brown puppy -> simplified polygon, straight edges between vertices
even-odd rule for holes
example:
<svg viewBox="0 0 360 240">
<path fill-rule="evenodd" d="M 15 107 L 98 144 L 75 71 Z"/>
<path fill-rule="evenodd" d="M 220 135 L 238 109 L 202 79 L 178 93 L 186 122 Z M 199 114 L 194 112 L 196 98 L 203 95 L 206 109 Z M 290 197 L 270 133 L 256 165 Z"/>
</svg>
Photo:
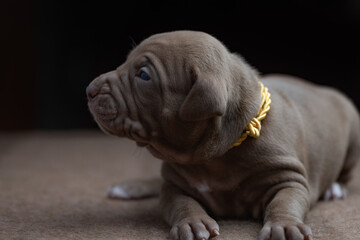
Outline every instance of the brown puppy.
<svg viewBox="0 0 360 240">
<path fill-rule="evenodd" d="M 308 210 L 335 181 L 345 184 L 348 180 L 351 169 L 360 157 L 360 125 L 358 113 L 352 103 L 336 90 L 319 86 L 291 77 L 274 75 L 260 79 L 271 94 L 271 108 L 262 123 L 261 136 L 257 139 L 249 137 L 239 146 L 230 148 L 241 136 L 249 122 L 256 116 L 261 104 L 261 98 L 258 74 L 239 56 L 230 52 L 216 39 L 204 33 L 188 31 L 180 31 L 155 35 L 145 40 L 130 53 L 125 63 L 113 71 L 96 78 L 88 87 L 89 107 L 100 127 L 107 133 L 132 139 L 140 146 L 144 146 L 155 156 L 163 160 L 162 176 L 165 180 L 161 194 L 161 204 L 164 217 L 171 227 L 171 234 L 174 239 L 208 239 L 219 234 L 219 226 L 207 213 L 215 217 L 226 217 L 263 219 L 264 224 L 258 239 L 311 239 L 311 229 L 302 222 Z M 336 192 L 329 191 L 328 197 L 336 197 Z"/>
</svg>

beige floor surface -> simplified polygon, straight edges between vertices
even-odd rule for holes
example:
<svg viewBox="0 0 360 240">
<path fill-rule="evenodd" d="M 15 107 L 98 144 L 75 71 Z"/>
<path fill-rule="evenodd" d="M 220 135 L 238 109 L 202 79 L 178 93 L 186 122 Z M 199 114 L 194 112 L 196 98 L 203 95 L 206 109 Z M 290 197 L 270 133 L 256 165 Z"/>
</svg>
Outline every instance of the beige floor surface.
<svg viewBox="0 0 360 240">
<path fill-rule="evenodd" d="M 106 199 L 105 192 L 110 185 L 117 182 L 137 178 L 145 178 L 158 176 L 161 162 L 153 158 L 143 149 L 137 148 L 134 143 L 127 140 L 111 137 L 97 131 L 72 131 L 68 132 L 36 132 L 5 134 L 0 134 L 0 239 L 151 239 L 169 239 L 168 233 L 169 228 L 160 217 L 157 198 L 137 201 L 113 201 Z M 350 196 L 346 201 L 322 202 L 315 206 L 308 215 L 306 221 L 312 228 L 315 238 L 319 240 L 350 240 L 360 239 L 360 168 L 358 167 L 354 178 L 350 185 Z M 236 239 L 255 240 L 261 224 L 252 221 L 220 220 L 221 235 L 215 239 Z"/>
</svg>

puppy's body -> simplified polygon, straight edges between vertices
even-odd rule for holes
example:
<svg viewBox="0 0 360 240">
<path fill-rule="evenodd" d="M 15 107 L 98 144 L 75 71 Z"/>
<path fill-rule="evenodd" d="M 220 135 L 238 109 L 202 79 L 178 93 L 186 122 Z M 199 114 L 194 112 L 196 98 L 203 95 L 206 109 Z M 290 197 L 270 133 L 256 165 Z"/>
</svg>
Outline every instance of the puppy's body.
<svg viewBox="0 0 360 240">
<path fill-rule="evenodd" d="M 238 147 L 232 148 L 224 155 L 208 163 L 199 165 L 185 165 L 173 163 L 163 163 L 163 177 L 178 186 L 187 193 L 195 197 L 217 216 L 246 218 L 250 217 L 261 218 L 266 205 L 280 188 L 284 188 L 294 185 L 301 185 L 308 194 L 309 204 L 313 205 L 333 182 L 338 181 L 345 184 L 349 177 L 349 171 L 359 157 L 359 125 L 358 115 L 353 105 L 341 94 L 333 89 L 317 86 L 289 76 L 273 75 L 260 80 L 268 87 L 272 97 L 272 103 L 271 110 L 262 125 L 261 136 L 257 139 L 249 138 Z"/>
<path fill-rule="evenodd" d="M 238 56 L 229 52 L 219 41 L 205 33 L 181 31 L 156 35 L 146 40 L 131 52 L 126 62 L 115 71 L 103 75 L 93 81 L 88 90 L 90 108 L 101 128 L 110 134 L 129 137 L 142 146 L 146 146 L 151 153 L 164 161 L 162 172 L 165 181 L 161 196 L 162 211 L 166 220 L 172 227 L 171 234 L 175 239 L 206 239 L 219 233 L 218 225 L 206 212 L 203 207 L 215 216 L 245 218 L 252 217 L 264 220 L 264 226 L 259 235 L 259 239 L 292 239 L 311 238 L 311 229 L 302 223 L 306 212 L 333 182 L 347 183 L 351 169 L 360 156 L 360 126 L 358 114 L 351 102 L 338 92 L 329 88 L 320 87 L 292 77 L 276 75 L 260 79 L 269 90 L 272 99 L 271 108 L 262 124 L 261 135 L 257 140 L 249 137 L 239 146 L 231 148 L 232 144 L 241 136 L 246 126 L 259 110 L 261 100 L 258 74 Z"/>
</svg>

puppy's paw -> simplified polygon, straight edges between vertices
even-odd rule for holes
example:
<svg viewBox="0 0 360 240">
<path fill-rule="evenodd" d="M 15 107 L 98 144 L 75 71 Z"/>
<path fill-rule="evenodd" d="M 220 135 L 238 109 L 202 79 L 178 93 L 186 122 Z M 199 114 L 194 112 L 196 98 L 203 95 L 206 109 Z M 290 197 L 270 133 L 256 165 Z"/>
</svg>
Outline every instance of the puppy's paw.
<svg viewBox="0 0 360 240">
<path fill-rule="evenodd" d="M 206 240 L 212 237 L 215 237 L 219 235 L 219 227 L 216 221 L 208 216 L 204 216 L 200 217 L 195 216 L 183 219 L 176 224 L 173 225 L 170 233 L 171 237 L 175 240 Z"/>
<path fill-rule="evenodd" d="M 322 200 L 327 201 L 335 200 L 344 199 L 347 197 L 347 191 L 345 187 L 340 184 L 336 182 L 334 182 L 331 186 L 331 187 L 326 190 L 322 197 Z"/>
<path fill-rule="evenodd" d="M 311 228 L 304 224 L 293 223 L 295 224 L 273 223 L 271 224 L 266 224 L 259 233 L 258 240 L 312 240 L 312 233 Z"/>
<path fill-rule="evenodd" d="M 107 193 L 108 198 L 113 199 L 125 200 L 138 199 L 153 197 L 158 196 L 160 191 L 161 184 L 160 180 L 154 179 L 156 180 L 136 180 L 120 183 L 115 185 L 110 188 L 109 189 Z"/>
</svg>

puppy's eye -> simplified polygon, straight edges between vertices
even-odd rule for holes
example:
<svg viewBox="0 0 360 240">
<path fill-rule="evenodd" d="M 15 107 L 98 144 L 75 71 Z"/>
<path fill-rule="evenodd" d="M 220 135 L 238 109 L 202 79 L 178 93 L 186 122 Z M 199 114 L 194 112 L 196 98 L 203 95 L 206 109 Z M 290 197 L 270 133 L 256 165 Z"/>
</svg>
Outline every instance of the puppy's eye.
<svg viewBox="0 0 360 240">
<path fill-rule="evenodd" d="M 143 71 L 141 71 L 140 76 L 140 78 L 147 81 L 151 79 L 150 78 L 147 73 L 146 73 Z"/>
<path fill-rule="evenodd" d="M 149 81 L 151 78 L 147 72 L 149 70 L 145 67 L 144 67 L 140 68 L 140 69 L 137 74 L 138 77 L 145 81 Z"/>
</svg>

